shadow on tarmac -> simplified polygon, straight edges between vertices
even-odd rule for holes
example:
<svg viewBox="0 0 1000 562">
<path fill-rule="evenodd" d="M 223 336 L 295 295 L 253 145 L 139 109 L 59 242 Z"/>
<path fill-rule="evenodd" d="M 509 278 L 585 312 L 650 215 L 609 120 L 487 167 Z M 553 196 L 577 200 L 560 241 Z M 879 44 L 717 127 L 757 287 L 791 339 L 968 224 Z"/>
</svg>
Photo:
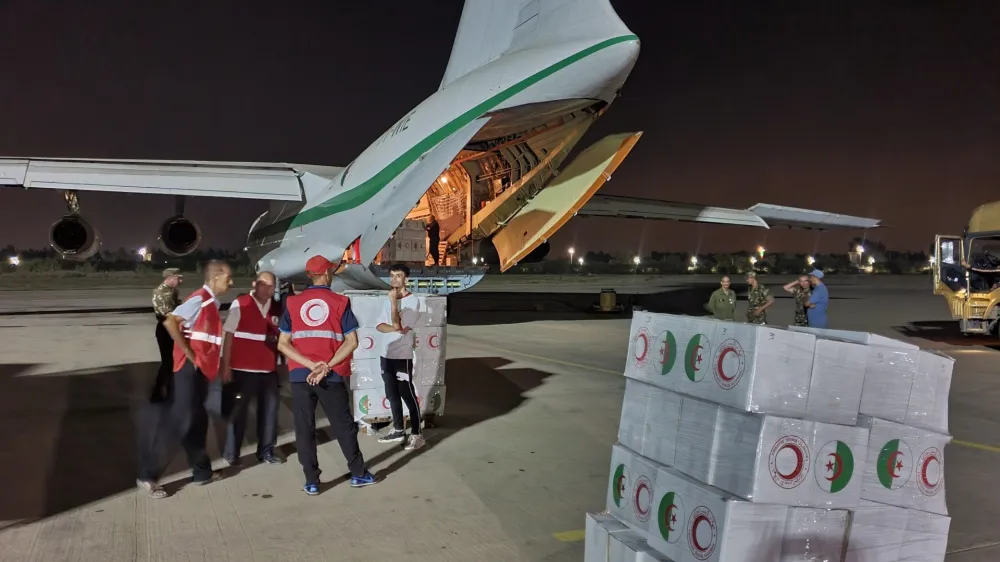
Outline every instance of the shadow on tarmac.
<svg viewBox="0 0 1000 562">
<path fill-rule="evenodd" d="M 8 462 L 0 464 L 0 522 L 30 523 L 134 489 L 137 466 L 138 424 L 158 423 L 164 408 L 148 404 L 148 396 L 159 364 L 151 362 L 43 375 L 25 375 L 35 364 L 0 364 L 0 442 Z M 403 455 L 386 467 L 377 466 L 401 452 L 395 447 L 365 460 L 382 477 L 389 476 L 455 433 L 482 422 L 506 415 L 526 402 L 525 393 L 541 385 L 549 374 L 531 369 L 503 369 L 510 361 L 498 357 L 449 359 L 446 364 L 447 388 L 445 415 L 436 419 L 436 427 L 425 431 L 427 446 Z M 187 478 L 166 484 L 171 493 L 191 480 L 178 443 L 171 443 L 164 458 L 170 464 L 167 473 L 186 473 Z M 252 416 L 243 445 L 255 451 L 256 438 Z M 279 416 L 279 434 L 293 431 L 290 414 Z M 296 464 L 294 441 L 277 449 Z M 210 431 L 223 438 L 225 426 L 213 417 Z M 323 490 L 347 481 L 347 474 L 323 483 Z M 326 429 L 320 429 L 317 442 L 321 445 L 333 441 Z M 256 462 L 253 451 L 242 458 L 244 471 Z M 327 474 L 345 470 L 342 462 L 325 467 Z M 360 436 L 363 450 L 375 442 L 370 437 Z M 227 477 L 235 476 L 238 470 L 229 467 L 224 471 Z M 220 451 L 209 450 L 213 460 L 220 458 Z"/>
<path fill-rule="evenodd" d="M 966 335 L 960 332 L 957 319 L 948 321 L 917 321 L 904 326 L 896 326 L 892 328 L 904 336 L 924 339 L 935 342 L 961 347 L 981 346 L 1000 351 L 1000 340 L 995 336 L 970 334 Z"/>
</svg>

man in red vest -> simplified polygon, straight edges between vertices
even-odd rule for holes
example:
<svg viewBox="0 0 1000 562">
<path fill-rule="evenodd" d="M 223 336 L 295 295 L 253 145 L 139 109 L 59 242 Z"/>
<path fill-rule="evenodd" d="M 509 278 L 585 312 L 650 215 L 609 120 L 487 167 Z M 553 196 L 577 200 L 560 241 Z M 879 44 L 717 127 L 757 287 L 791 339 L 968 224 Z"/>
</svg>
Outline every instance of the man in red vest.
<svg viewBox="0 0 1000 562">
<path fill-rule="evenodd" d="M 223 335 L 223 327 L 220 315 L 220 304 L 217 299 L 232 286 L 230 267 L 226 263 L 212 260 L 204 266 L 204 285 L 189 296 L 186 301 L 170 313 L 163 324 L 175 342 L 173 354 L 174 392 L 169 408 L 167 429 L 181 442 L 193 473 L 193 483 L 203 485 L 219 479 L 221 474 L 213 472 L 206 450 L 208 415 L 205 406 L 209 385 L 219 376 Z M 167 497 L 166 491 L 157 484 L 161 469 L 158 442 L 160 434 L 159 428 L 146 428 L 149 433 L 140 448 L 138 486 L 154 498 Z"/>
<path fill-rule="evenodd" d="M 350 361 L 358 342 L 357 334 L 358 322 L 351 309 L 349 299 L 332 291 L 330 285 L 334 264 L 322 256 L 314 256 L 306 262 L 306 272 L 313 283 L 301 293 L 289 296 L 280 324 L 279 351 L 288 358 L 289 377 L 293 402 L 297 453 L 305 475 L 304 491 L 309 495 L 319 494 L 320 474 L 317 457 L 315 430 L 315 413 L 317 402 L 322 405 L 351 472 L 351 487 L 361 487 L 375 484 L 378 480 L 367 470 L 358 442 L 358 427 L 352 415 L 348 380 L 351 372 Z"/>
<path fill-rule="evenodd" d="M 277 365 L 278 354 L 277 350 L 278 326 L 281 315 L 281 305 L 274 300 L 276 278 L 272 272 L 259 272 L 250 293 L 241 295 L 232 302 L 224 327 L 225 337 L 223 346 L 222 369 L 225 380 L 232 380 L 225 392 L 240 396 L 229 422 L 223 458 L 231 467 L 239 464 L 241 447 L 246 427 L 249 398 L 257 398 L 257 460 L 269 464 L 281 464 L 285 460 L 274 453 L 277 436 L 277 420 L 279 400 Z"/>
</svg>

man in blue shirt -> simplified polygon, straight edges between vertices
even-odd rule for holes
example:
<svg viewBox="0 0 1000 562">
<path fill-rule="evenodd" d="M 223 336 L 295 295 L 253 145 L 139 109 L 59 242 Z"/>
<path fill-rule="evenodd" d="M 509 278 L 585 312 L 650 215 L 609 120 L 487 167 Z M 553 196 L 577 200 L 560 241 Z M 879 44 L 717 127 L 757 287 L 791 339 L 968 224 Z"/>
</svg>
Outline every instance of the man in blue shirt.
<svg viewBox="0 0 1000 562">
<path fill-rule="evenodd" d="M 828 328 L 827 310 L 829 297 L 827 286 L 822 282 L 824 274 L 821 270 L 817 269 L 809 273 L 809 281 L 813 288 L 806 304 L 808 325 L 817 328 Z"/>
</svg>

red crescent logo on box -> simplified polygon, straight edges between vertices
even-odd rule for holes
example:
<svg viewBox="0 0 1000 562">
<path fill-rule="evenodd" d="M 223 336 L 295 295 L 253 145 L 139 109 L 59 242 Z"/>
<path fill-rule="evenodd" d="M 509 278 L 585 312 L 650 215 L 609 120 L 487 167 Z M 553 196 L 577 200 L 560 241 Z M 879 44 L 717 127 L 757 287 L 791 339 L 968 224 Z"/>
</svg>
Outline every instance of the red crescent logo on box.
<svg viewBox="0 0 1000 562">
<path fill-rule="evenodd" d="M 367 349 L 365 350 L 372 349 L 374 346 L 374 339 L 370 336 L 365 336 L 363 341 L 364 341 L 363 349 Z"/>
<path fill-rule="evenodd" d="M 635 366 L 640 368 L 644 366 L 647 360 L 650 340 L 649 333 L 645 328 L 641 328 L 633 341 L 633 357 Z"/>
<path fill-rule="evenodd" d="M 919 458 L 917 464 L 919 472 L 919 476 L 917 480 L 917 485 L 920 492 L 926 496 L 932 496 L 937 494 L 940 490 L 943 480 L 943 474 L 941 458 L 942 456 L 939 450 L 935 447 L 931 447 L 924 451 Z"/>
<path fill-rule="evenodd" d="M 791 489 L 800 485 L 805 478 L 810 468 L 810 459 L 808 447 L 804 440 L 794 435 L 788 435 L 777 440 L 772 449 L 769 456 L 769 469 L 773 482 L 783 489 Z"/>
<path fill-rule="evenodd" d="M 438 348 L 439 341 L 439 335 L 435 333 L 430 335 L 428 339 L 428 344 L 430 348 L 434 349 Z"/>
<path fill-rule="evenodd" d="M 382 407 L 385 411 L 390 409 L 390 405 L 388 401 L 387 397 L 383 397 L 382 400 Z"/>
<path fill-rule="evenodd" d="M 693 556 L 699 560 L 705 560 L 711 557 L 717 545 L 718 534 L 715 517 L 711 510 L 704 506 L 700 506 L 693 510 L 688 522 L 688 545 Z"/>
</svg>

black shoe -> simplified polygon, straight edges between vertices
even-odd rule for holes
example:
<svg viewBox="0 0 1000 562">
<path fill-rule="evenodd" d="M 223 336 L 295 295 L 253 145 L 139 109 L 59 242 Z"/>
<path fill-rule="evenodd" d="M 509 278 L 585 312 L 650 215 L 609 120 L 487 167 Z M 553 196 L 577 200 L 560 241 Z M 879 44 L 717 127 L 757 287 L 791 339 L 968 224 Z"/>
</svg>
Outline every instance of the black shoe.
<svg viewBox="0 0 1000 562">
<path fill-rule="evenodd" d="M 269 464 L 282 464 L 286 462 L 285 459 L 272 453 L 269 453 L 263 456 L 258 457 L 259 462 Z"/>
<path fill-rule="evenodd" d="M 393 429 L 384 435 L 378 438 L 378 443 L 400 442 L 406 439 L 406 435 L 404 431 L 400 430 Z"/>
</svg>

